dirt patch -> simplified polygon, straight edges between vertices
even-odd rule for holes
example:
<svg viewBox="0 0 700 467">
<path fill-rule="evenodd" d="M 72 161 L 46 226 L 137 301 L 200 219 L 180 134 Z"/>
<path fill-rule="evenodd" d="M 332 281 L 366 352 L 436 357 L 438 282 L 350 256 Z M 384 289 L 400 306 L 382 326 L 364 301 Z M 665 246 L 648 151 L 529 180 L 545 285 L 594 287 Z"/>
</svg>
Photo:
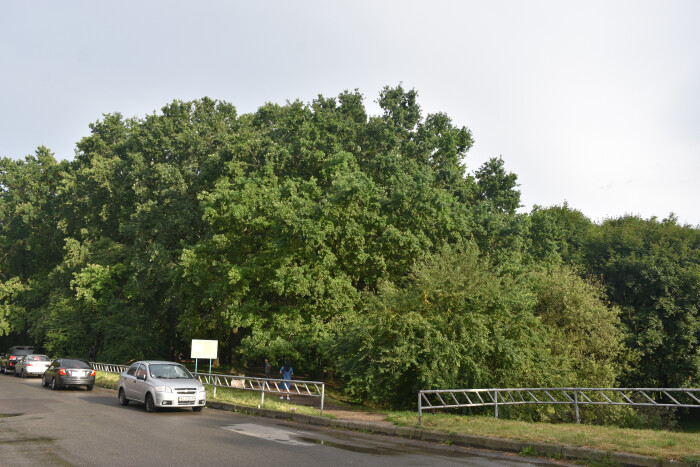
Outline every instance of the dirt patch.
<svg viewBox="0 0 700 467">
<path fill-rule="evenodd" d="M 324 410 L 324 413 L 330 414 L 338 419 L 345 420 L 367 422 L 389 426 L 393 426 L 393 423 L 386 421 L 386 415 L 382 414 L 368 412 L 354 411 L 330 409 L 332 410 Z"/>
</svg>

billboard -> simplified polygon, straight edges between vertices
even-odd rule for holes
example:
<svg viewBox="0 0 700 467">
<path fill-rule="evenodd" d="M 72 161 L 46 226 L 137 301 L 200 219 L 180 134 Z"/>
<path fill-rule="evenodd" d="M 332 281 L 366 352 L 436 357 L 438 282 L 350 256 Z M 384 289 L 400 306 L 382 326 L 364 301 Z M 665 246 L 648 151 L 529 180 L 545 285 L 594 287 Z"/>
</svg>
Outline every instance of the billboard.
<svg viewBox="0 0 700 467">
<path fill-rule="evenodd" d="M 203 340 L 193 339 L 191 347 L 191 359 L 216 359 L 218 351 L 218 340 Z"/>
</svg>

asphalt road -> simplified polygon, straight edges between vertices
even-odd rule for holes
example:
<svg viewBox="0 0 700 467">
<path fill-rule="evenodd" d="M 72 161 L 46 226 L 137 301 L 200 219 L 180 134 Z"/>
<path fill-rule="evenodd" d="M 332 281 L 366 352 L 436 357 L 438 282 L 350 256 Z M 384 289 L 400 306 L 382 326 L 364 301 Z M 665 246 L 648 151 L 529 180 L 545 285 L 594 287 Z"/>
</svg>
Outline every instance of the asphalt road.
<svg viewBox="0 0 700 467">
<path fill-rule="evenodd" d="M 318 465 L 449 465 L 504 466 L 543 465 L 547 462 L 510 455 L 353 432 L 315 427 L 209 409 L 197 414 L 188 409 L 174 409 L 147 414 L 140 405 L 119 406 L 115 391 L 96 387 L 90 393 L 84 389 L 65 389 L 54 391 L 41 387 L 40 379 L 22 379 L 0 374 L 0 466 L 68 465 L 83 466 L 91 465 L 208 466 L 231 465 L 257 466 Z"/>
</svg>

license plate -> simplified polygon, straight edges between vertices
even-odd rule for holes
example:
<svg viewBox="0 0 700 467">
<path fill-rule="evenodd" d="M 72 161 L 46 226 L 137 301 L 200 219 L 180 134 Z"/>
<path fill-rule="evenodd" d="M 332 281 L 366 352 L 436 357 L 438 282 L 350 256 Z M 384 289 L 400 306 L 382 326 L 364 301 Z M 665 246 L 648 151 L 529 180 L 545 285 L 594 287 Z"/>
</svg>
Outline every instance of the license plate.
<svg viewBox="0 0 700 467">
<path fill-rule="evenodd" d="M 75 370 L 71 371 L 71 376 L 76 377 L 83 377 L 85 376 L 85 372 L 81 370 Z"/>
<path fill-rule="evenodd" d="M 182 396 L 178 397 L 178 402 L 191 402 L 196 400 L 195 396 Z"/>
</svg>

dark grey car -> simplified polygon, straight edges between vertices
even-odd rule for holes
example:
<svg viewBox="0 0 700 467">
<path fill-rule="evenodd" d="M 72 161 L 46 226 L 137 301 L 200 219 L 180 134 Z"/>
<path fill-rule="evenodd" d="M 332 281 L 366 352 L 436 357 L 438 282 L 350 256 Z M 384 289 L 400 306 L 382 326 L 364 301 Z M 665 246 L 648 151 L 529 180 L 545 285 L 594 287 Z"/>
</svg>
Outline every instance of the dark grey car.
<svg viewBox="0 0 700 467">
<path fill-rule="evenodd" d="M 44 387 L 49 386 L 54 390 L 60 387 L 68 387 L 85 386 L 88 391 L 92 390 L 95 382 L 95 372 L 87 361 L 63 358 L 54 360 L 42 376 L 42 384 Z"/>
</svg>

